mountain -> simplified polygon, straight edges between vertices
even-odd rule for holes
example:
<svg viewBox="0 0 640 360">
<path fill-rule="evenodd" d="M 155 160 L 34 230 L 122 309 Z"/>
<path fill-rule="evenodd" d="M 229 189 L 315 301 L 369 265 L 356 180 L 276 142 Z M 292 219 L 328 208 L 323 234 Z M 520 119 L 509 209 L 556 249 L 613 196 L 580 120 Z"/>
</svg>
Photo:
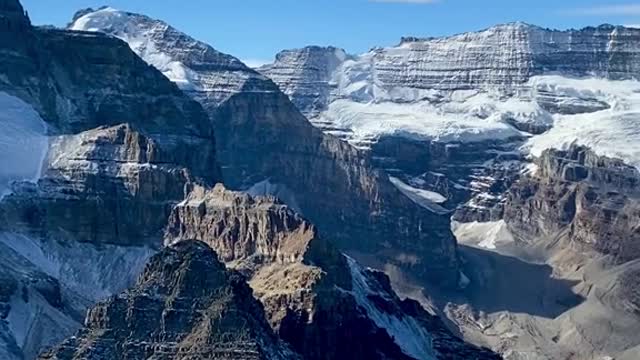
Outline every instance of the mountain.
<svg viewBox="0 0 640 360">
<path fill-rule="evenodd" d="M 205 242 L 230 266 L 247 276 L 250 285 L 264 306 L 267 317 L 275 332 L 308 360 L 322 360 L 352 358 L 381 359 L 499 359 L 497 355 L 464 343 L 449 331 L 438 317 L 429 313 L 413 300 L 401 300 L 391 288 L 389 279 L 382 273 L 361 267 L 356 261 L 342 254 L 307 220 L 273 197 L 252 197 L 246 194 L 227 190 L 220 184 L 213 189 L 196 188 L 182 203 L 176 206 L 170 219 L 165 238 L 168 245 L 195 239 Z"/>
<path fill-rule="evenodd" d="M 226 190 L 221 184 L 212 189 L 197 188 L 174 210 L 166 235 L 167 247 L 151 258 L 134 287 L 101 303 L 90 310 L 81 331 L 41 357 L 46 359 L 141 358 L 160 356 L 200 358 L 259 359 L 299 358 L 316 359 L 367 358 L 372 359 L 500 359 L 496 354 L 464 343 L 447 330 L 439 318 L 430 314 L 414 301 L 399 299 L 392 290 L 388 278 L 381 273 L 362 268 L 353 260 L 341 254 L 319 235 L 314 226 L 274 198 L 256 197 Z M 234 270 L 227 270 L 218 258 L 223 259 Z M 206 242 L 189 240 L 189 236 L 196 236 Z"/>
<path fill-rule="evenodd" d="M 98 304 L 88 312 L 84 329 L 53 350 L 43 355 L 39 359 L 141 359 L 159 357 L 169 358 L 218 359 L 300 359 L 274 335 L 266 322 L 262 308 L 253 297 L 250 289 L 242 276 L 226 269 L 211 249 L 203 243 L 184 241 L 153 256 L 132 288 Z"/>
<path fill-rule="evenodd" d="M 214 185 L 221 177 L 216 158 L 214 129 L 205 111 L 159 72 L 145 63 L 123 41 L 100 34 L 83 34 L 33 27 L 18 0 L 1 0 L 0 5 L 0 103 L 2 107 L 0 145 L 0 258 L 0 357 L 7 360 L 33 358 L 44 348 L 53 345 L 81 326 L 84 310 L 100 299 L 123 290 L 133 282 L 149 257 L 162 246 L 164 227 L 174 205 L 183 199 L 189 184 Z"/>
<path fill-rule="evenodd" d="M 405 195 L 390 182 L 387 176 L 372 168 L 368 157 L 346 143 L 315 128 L 296 108 L 271 80 L 244 65 L 236 59 L 182 33 L 165 23 L 142 15 L 103 8 L 96 10 L 83 10 L 75 16 L 69 28 L 78 31 L 100 31 L 124 40 L 146 61 L 164 73 L 204 107 L 212 120 L 218 138 L 217 157 L 224 171 L 224 182 L 230 189 L 246 191 L 254 195 L 276 195 L 311 221 L 341 249 L 354 255 L 363 254 L 376 259 L 370 263 L 382 268 L 385 264 L 406 268 L 442 286 L 455 288 L 461 279 L 455 243 L 445 211 L 428 200 L 415 201 Z"/>
<path fill-rule="evenodd" d="M 436 306 L 452 322 L 448 324 L 468 340 L 500 352 L 506 359 L 637 358 L 638 344 L 634 335 L 639 323 L 633 294 L 638 290 L 633 278 L 638 259 L 635 242 L 637 193 L 638 143 L 638 45 L 640 30 L 610 25 L 563 31 L 547 29 L 523 23 L 511 23 L 480 31 L 439 38 L 404 37 L 397 46 L 376 48 L 356 56 L 336 48 L 312 46 L 280 52 L 273 63 L 257 69 L 274 80 L 315 126 L 369 153 L 375 167 L 386 172 L 406 196 L 427 198 L 452 211 L 452 227 L 458 241 L 462 268 L 469 281 L 463 290 L 441 294 L 426 289 Z M 396 288 L 414 295 L 421 281 L 404 273 L 391 275 Z"/>
<path fill-rule="evenodd" d="M 284 51 L 278 54 L 274 63 L 260 68 L 261 72 L 269 76 L 307 113 L 325 110 L 335 99 L 413 101 L 428 98 L 435 90 L 446 91 L 502 89 L 508 91 L 515 91 L 526 84 L 532 77 L 556 73 L 574 77 L 594 76 L 617 80 L 632 79 L 640 70 L 636 65 L 638 54 L 636 45 L 640 33 L 638 29 L 607 25 L 564 31 L 545 29 L 524 23 L 512 23 L 492 27 L 486 30 L 441 38 L 424 38 L 406 37 L 396 46 L 375 49 L 358 56 L 347 55 L 342 49 L 314 47 Z M 308 87 L 313 82 L 321 83 L 318 87 Z M 316 107 L 308 107 L 306 103 L 317 103 Z M 309 100 L 315 92 L 316 101 Z"/>
<path fill-rule="evenodd" d="M 316 143 L 311 149 L 332 145 L 337 155 L 319 159 L 314 151 L 310 157 L 341 174 L 331 184 L 340 189 L 351 189 L 346 173 L 362 181 L 374 198 L 354 197 L 385 212 L 365 221 L 393 214 L 405 222 L 386 229 L 390 233 L 409 226 L 416 232 L 424 225 L 410 221 L 433 221 L 434 229 L 420 236 L 438 235 L 425 244 L 413 245 L 424 257 L 415 269 L 441 271 L 441 284 L 455 287 L 460 276 L 455 245 L 446 217 L 418 206 L 403 196 L 394 201 L 395 188 L 367 165 L 367 160 L 347 144 L 324 135 L 309 124 L 272 82 L 227 55 L 174 38 L 177 53 L 191 49 L 192 68 L 201 59 L 203 83 L 231 86 L 235 78 L 239 87 L 195 92 L 143 60 L 123 41 L 107 34 L 33 27 L 18 0 L 0 0 L 0 150 L 0 358 L 10 360 L 37 359 L 54 359 L 74 359 L 171 357 L 249 359 L 340 359 L 344 353 L 376 359 L 447 359 L 458 356 L 480 359 L 500 358 L 491 351 L 467 344 L 445 328 L 440 319 L 413 302 L 399 299 L 382 273 L 366 270 L 331 244 L 338 228 L 321 237 L 313 224 L 273 197 L 263 198 L 226 190 L 221 183 L 227 170 L 245 160 L 218 144 L 242 135 L 219 132 L 232 130 L 188 95 L 210 98 L 209 105 L 217 109 L 244 104 L 251 114 L 271 113 L 261 99 L 265 92 L 293 110 L 292 118 L 275 118 L 295 124 Z M 272 185 L 266 180 L 250 191 L 270 193 Z M 362 220 L 362 207 L 354 211 L 340 203 L 339 208 Z M 232 102 L 234 97 L 256 99 L 257 103 Z M 228 270 L 217 257 L 244 273 Z M 430 261 L 430 252 L 442 254 L 438 261 Z M 360 234 L 356 233 L 337 237 L 338 242 Z M 376 241 L 363 238 L 367 245 Z"/>
</svg>

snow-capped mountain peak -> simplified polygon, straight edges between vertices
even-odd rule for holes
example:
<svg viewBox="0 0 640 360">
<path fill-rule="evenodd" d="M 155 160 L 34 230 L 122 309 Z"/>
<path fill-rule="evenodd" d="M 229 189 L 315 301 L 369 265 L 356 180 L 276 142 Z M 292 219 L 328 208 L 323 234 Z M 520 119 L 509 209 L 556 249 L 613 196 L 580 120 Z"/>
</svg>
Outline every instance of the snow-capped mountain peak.
<svg viewBox="0 0 640 360">
<path fill-rule="evenodd" d="M 183 33 L 164 22 L 143 15 L 122 11 L 109 7 L 104 7 L 97 10 L 89 9 L 78 12 L 68 29 L 78 31 L 103 32 L 119 38 L 128 43 L 132 50 L 148 63 L 156 68 L 184 91 L 200 93 L 219 102 L 240 91 L 274 92 L 278 88 L 269 80 L 242 63 L 239 59 L 216 50 L 212 47 Z"/>
</svg>

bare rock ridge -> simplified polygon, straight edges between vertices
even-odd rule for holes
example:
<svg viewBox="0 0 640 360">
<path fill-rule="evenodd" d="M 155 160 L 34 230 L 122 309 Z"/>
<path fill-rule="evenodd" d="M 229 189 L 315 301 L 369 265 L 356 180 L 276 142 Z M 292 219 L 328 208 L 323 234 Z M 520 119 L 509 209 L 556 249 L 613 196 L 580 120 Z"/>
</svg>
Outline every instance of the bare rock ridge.
<svg viewBox="0 0 640 360">
<path fill-rule="evenodd" d="M 276 82 L 280 79 L 288 79 L 293 86 L 283 86 L 278 82 L 284 92 L 304 114 L 312 114 L 319 109 L 323 109 L 330 100 L 328 96 L 332 93 L 332 85 L 330 80 L 338 67 L 351 57 L 344 50 L 332 47 L 309 46 L 299 50 L 284 50 L 276 55 L 276 61 L 264 72 L 265 68 L 258 69 Z M 296 64 L 295 68 L 288 67 L 291 64 Z"/>
<path fill-rule="evenodd" d="M 267 317 L 274 330 L 306 359 L 366 358 L 371 359 L 447 359 L 451 358 L 488 359 L 497 358 L 495 354 L 465 344 L 450 333 L 438 318 L 428 313 L 418 304 L 410 300 L 400 300 L 391 288 L 389 279 L 381 273 L 365 269 L 339 252 L 305 219 L 273 197 L 251 197 L 242 193 L 230 191 L 219 185 L 210 190 L 196 189 L 173 211 L 165 237 L 167 243 L 177 243 L 191 238 L 203 241 L 216 250 L 228 265 L 246 275 L 256 295 L 264 305 Z"/>
<path fill-rule="evenodd" d="M 91 12 L 83 11 L 68 28 L 75 30 L 101 31 L 129 42 L 135 51 L 202 104 L 210 116 L 216 131 L 218 149 L 217 158 L 224 171 L 225 185 L 234 190 L 244 190 L 256 195 L 267 194 L 276 195 L 305 216 L 343 250 L 377 255 L 382 262 L 406 267 L 444 286 L 456 287 L 459 279 L 458 262 L 454 240 L 449 228 L 449 218 L 416 204 L 405 196 L 382 174 L 372 168 L 367 157 L 346 143 L 324 133 L 311 125 L 271 80 L 247 67 L 233 57 L 218 52 L 208 45 L 197 41 L 162 22 L 140 15 L 105 8 Z M 320 63 L 335 64 L 338 59 L 326 58 Z M 158 63 L 158 57 L 167 60 Z"/>
<path fill-rule="evenodd" d="M 265 319 L 263 310 L 258 301 L 253 298 L 251 290 L 242 276 L 226 269 L 217 259 L 216 254 L 205 244 L 192 241 L 184 241 L 161 251 L 151 259 L 134 287 L 97 305 L 88 312 L 84 328 L 75 336 L 39 358 L 64 360 L 79 359 L 145 359 L 154 357 L 204 359 L 294 359 L 298 358 L 271 330 Z"/>
</svg>

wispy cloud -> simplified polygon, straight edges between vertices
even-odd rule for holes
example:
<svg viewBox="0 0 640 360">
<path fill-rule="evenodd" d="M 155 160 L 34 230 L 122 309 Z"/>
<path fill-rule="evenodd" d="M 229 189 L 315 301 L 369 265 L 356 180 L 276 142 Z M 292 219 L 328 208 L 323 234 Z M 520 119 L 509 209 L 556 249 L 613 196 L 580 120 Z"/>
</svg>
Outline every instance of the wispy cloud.
<svg viewBox="0 0 640 360">
<path fill-rule="evenodd" d="M 431 4 L 436 3 L 441 1 L 439 0 L 369 0 L 370 2 L 383 3 L 397 3 L 416 4 Z"/>
<path fill-rule="evenodd" d="M 573 15 L 588 16 L 617 16 L 636 15 L 640 15 L 640 4 L 616 4 L 612 5 L 608 5 L 598 6 L 579 8 L 564 11 L 565 13 Z"/>
</svg>

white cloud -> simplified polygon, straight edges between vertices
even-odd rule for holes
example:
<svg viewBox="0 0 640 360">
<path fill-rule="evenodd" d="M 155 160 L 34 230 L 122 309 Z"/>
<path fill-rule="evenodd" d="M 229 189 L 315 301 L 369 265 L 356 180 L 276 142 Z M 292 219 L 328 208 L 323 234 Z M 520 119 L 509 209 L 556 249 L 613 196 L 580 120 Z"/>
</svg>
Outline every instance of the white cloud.
<svg viewBox="0 0 640 360">
<path fill-rule="evenodd" d="M 608 5 L 579 8 L 567 11 L 567 13 L 575 15 L 592 16 L 619 16 L 636 15 L 640 15 L 640 4 L 616 4 L 614 5 Z"/>
<path fill-rule="evenodd" d="M 397 3 L 416 4 L 431 4 L 439 2 L 441 0 L 369 0 L 370 2 L 383 3 Z"/>
<path fill-rule="evenodd" d="M 246 65 L 252 68 L 256 68 L 266 64 L 269 64 L 273 62 L 273 60 L 261 59 L 250 58 L 248 59 L 241 59 L 242 62 Z"/>
</svg>

